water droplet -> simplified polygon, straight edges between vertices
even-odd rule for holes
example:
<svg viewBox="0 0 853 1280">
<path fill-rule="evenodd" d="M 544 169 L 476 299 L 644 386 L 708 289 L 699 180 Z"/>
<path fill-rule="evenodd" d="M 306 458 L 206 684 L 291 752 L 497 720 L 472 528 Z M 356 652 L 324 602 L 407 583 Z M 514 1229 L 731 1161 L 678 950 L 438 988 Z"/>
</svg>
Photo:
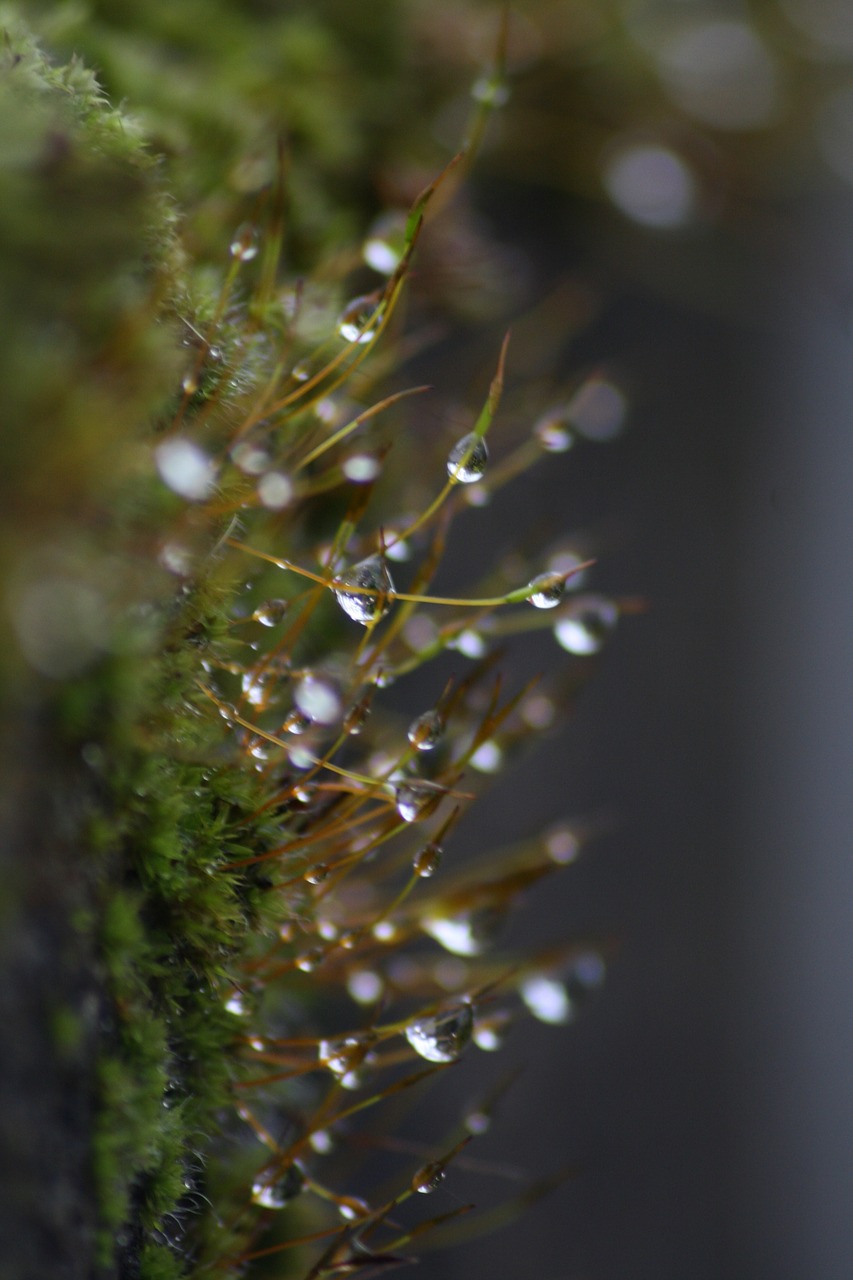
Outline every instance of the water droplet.
<svg viewBox="0 0 853 1280">
<path fill-rule="evenodd" d="M 380 975 L 370 970 L 355 970 L 347 977 L 347 989 L 352 999 L 358 1004 L 370 1004 L 380 998 L 384 988 L 384 984 Z"/>
<path fill-rule="evenodd" d="M 368 483 L 376 479 L 381 471 L 381 462 L 376 456 L 365 454 L 355 454 L 346 459 L 343 463 L 342 468 L 343 473 L 351 482 L 361 484 Z"/>
<path fill-rule="evenodd" d="M 566 1023 L 571 1017 L 571 1003 L 567 990 L 561 982 L 543 975 L 532 975 L 521 983 L 519 990 L 522 999 L 530 1012 L 540 1021 L 555 1025 Z"/>
<path fill-rule="evenodd" d="M 343 729 L 347 734 L 355 736 L 360 734 L 370 713 L 369 699 L 365 697 L 352 706 L 343 720 Z"/>
<path fill-rule="evenodd" d="M 267 672 L 256 673 L 252 671 L 244 673 L 241 679 L 241 688 L 244 698 L 253 706 L 260 706 L 265 702 L 272 679 L 271 675 Z"/>
<path fill-rule="evenodd" d="M 389 594 L 393 593 L 394 585 L 383 558 L 378 555 L 373 555 L 358 563 L 335 578 L 334 594 L 340 606 L 351 619 L 364 625 L 368 625 L 382 618 L 390 608 Z M 353 587 L 361 588 L 362 591 L 346 590 Z"/>
<path fill-rule="evenodd" d="M 291 378 L 298 382 L 306 382 L 311 376 L 312 371 L 310 362 L 306 359 L 298 362 L 291 370 Z"/>
<path fill-rule="evenodd" d="M 282 599 L 273 599 L 265 602 L 256 609 L 252 616 L 253 620 L 268 628 L 278 625 L 283 619 L 289 607 L 289 601 Z"/>
<path fill-rule="evenodd" d="M 250 224 L 244 223 L 237 231 L 230 245 L 230 253 L 237 260 L 243 262 L 248 261 L 256 257 L 258 252 L 258 243 L 257 230 Z"/>
<path fill-rule="evenodd" d="M 422 1057 L 432 1062 L 444 1063 L 456 1060 L 470 1042 L 473 1026 L 473 1013 L 471 1005 L 467 1001 L 446 1008 L 435 1015 L 412 1022 L 405 1028 L 405 1036 L 411 1047 Z"/>
<path fill-rule="evenodd" d="M 429 878 L 434 875 L 440 864 L 442 856 L 442 849 L 437 843 L 429 842 L 415 856 L 413 860 L 413 869 L 415 874 L 423 878 Z"/>
<path fill-rule="evenodd" d="M 479 1111 L 475 1111 L 470 1113 L 465 1117 L 464 1124 L 468 1132 L 474 1135 L 480 1135 L 486 1133 L 491 1125 L 491 1119 L 485 1112 Z"/>
<path fill-rule="evenodd" d="M 446 1177 L 446 1170 L 442 1162 L 431 1162 L 417 1171 L 412 1180 L 411 1186 L 413 1191 L 424 1194 L 430 1194 L 438 1188 Z"/>
<path fill-rule="evenodd" d="M 246 1016 L 250 1012 L 249 1005 L 244 993 L 237 990 L 230 992 L 225 1002 L 225 1007 L 227 1011 L 237 1016 Z"/>
<path fill-rule="evenodd" d="M 192 372 L 185 375 L 182 380 L 181 385 L 182 391 L 189 396 L 195 394 L 199 387 L 198 377 Z"/>
<path fill-rule="evenodd" d="M 548 452 L 559 453 L 568 451 L 574 443 L 575 437 L 567 424 L 565 405 L 549 411 L 538 420 L 534 427 L 534 434 L 541 448 Z"/>
<path fill-rule="evenodd" d="M 490 740 L 481 744 L 470 757 L 470 763 L 472 767 L 483 773 L 497 773 L 503 765 L 503 751 L 496 742 Z"/>
<path fill-rule="evenodd" d="M 483 477 L 488 460 L 488 448 L 484 439 L 472 432 L 462 437 L 450 451 L 447 461 L 447 473 L 454 482 L 466 484 L 474 483 Z"/>
<path fill-rule="evenodd" d="M 271 1182 L 260 1178 L 252 1186 L 252 1198 L 255 1203 L 268 1209 L 278 1209 L 283 1207 L 301 1193 L 305 1185 L 305 1174 L 295 1161 L 281 1175 Z"/>
<path fill-rule="evenodd" d="M 477 660 L 483 657 L 486 652 L 486 645 L 481 635 L 472 629 L 463 629 L 448 646 L 457 650 L 470 659 Z"/>
<path fill-rule="evenodd" d="M 333 941 L 337 939 L 339 934 L 339 928 L 333 921 L 327 920 L 317 920 L 316 929 L 319 936 L 325 941 Z"/>
<path fill-rule="evenodd" d="M 382 215 L 373 222 L 362 249 L 363 258 L 368 265 L 381 274 L 391 276 L 401 262 L 405 247 L 405 237 L 406 215 L 401 212 L 393 211 Z"/>
<path fill-rule="evenodd" d="M 575 655 L 585 656 L 597 653 L 616 624 L 618 617 L 618 608 L 613 602 L 603 597 L 589 595 L 576 600 L 571 611 L 559 619 L 554 626 L 554 636 L 562 648 Z"/>
<path fill-rule="evenodd" d="M 565 580 L 560 576 L 552 572 L 546 572 L 535 577 L 529 584 L 528 588 L 530 592 L 528 599 L 533 606 L 540 609 L 550 609 L 556 607 L 563 598 L 565 591 Z"/>
<path fill-rule="evenodd" d="M 303 734 L 310 728 L 311 722 L 310 718 L 301 710 L 295 709 L 288 714 L 282 724 L 282 732 L 286 732 L 297 736 Z"/>
<path fill-rule="evenodd" d="M 577 858 L 580 848 L 579 840 L 569 828 L 561 826 L 550 832 L 545 838 L 545 847 L 550 859 L 561 866 L 572 862 Z"/>
<path fill-rule="evenodd" d="M 313 722 L 323 725 L 330 725 L 339 720 L 342 712 L 342 704 L 337 689 L 330 681 L 308 674 L 299 681 L 294 690 L 294 701 L 299 710 Z"/>
<path fill-rule="evenodd" d="M 478 956 L 496 940 L 505 919 L 505 912 L 497 907 L 488 906 L 452 914 L 425 917 L 421 922 L 421 928 L 454 955 L 466 956 Z"/>
<path fill-rule="evenodd" d="M 445 793 L 443 788 L 436 784 L 420 780 L 414 779 L 400 783 L 395 786 L 395 801 L 398 813 L 405 822 L 410 823 L 421 820 L 433 812 L 440 802 Z"/>
<path fill-rule="evenodd" d="M 167 542 L 162 547 L 158 558 L 161 565 L 171 573 L 179 577 L 188 577 L 192 568 L 192 556 L 189 548 L 177 543 Z"/>
<path fill-rule="evenodd" d="M 339 335 L 349 343 L 365 344 L 374 338 L 378 327 L 377 300 L 375 295 L 365 295 L 353 299 L 342 312 L 337 327 Z"/>
<path fill-rule="evenodd" d="M 292 500 L 294 495 L 294 487 L 292 481 L 281 472 L 271 471 L 260 477 L 257 488 L 258 497 L 262 505 L 269 510 L 280 510 L 287 506 Z"/>
<path fill-rule="evenodd" d="M 325 958 L 325 951 L 321 948 L 314 948 L 298 956 L 295 962 L 297 968 L 302 972 L 309 973 L 316 970 Z"/>
<path fill-rule="evenodd" d="M 535 694 L 524 700 L 520 709 L 522 717 L 526 724 L 535 729 L 545 729 L 553 723 L 556 715 L 556 709 L 552 700 L 546 694 Z"/>
<path fill-rule="evenodd" d="M 474 1028 L 472 1036 L 473 1041 L 480 1050 L 487 1052 L 496 1052 L 503 1046 L 503 1038 L 495 1025 L 491 1022 L 478 1022 Z"/>
<path fill-rule="evenodd" d="M 269 466 L 271 459 L 267 451 L 255 444 L 244 441 L 234 446 L 231 452 L 231 457 L 235 465 L 247 475 L 261 475 Z"/>
<path fill-rule="evenodd" d="M 317 1130 L 309 1137 L 309 1143 L 313 1150 L 319 1154 L 329 1154 L 334 1148 L 334 1141 L 328 1130 Z"/>
<path fill-rule="evenodd" d="M 432 710 L 424 713 L 415 719 L 409 727 L 407 735 L 409 742 L 420 751 L 428 751 L 434 749 L 439 742 L 444 731 L 444 720 L 438 712 Z"/>
<path fill-rule="evenodd" d="M 195 444 L 186 438 L 174 437 L 162 442 L 155 450 L 155 459 L 158 471 L 163 482 L 176 493 L 190 501 L 202 501 L 210 495 L 216 482 L 216 470 L 214 462 Z"/>
<path fill-rule="evenodd" d="M 384 943 L 388 943 L 394 940 L 397 934 L 397 929 L 394 923 L 389 920 L 381 920 L 374 923 L 371 929 L 371 933 L 376 940 Z"/>
<path fill-rule="evenodd" d="M 364 1060 L 368 1045 L 363 1037 L 353 1035 L 337 1039 L 322 1039 L 317 1050 L 321 1064 L 339 1078 L 356 1069 Z"/>
<path fill-rule="evenodd" d="M 475 101 L 492 108 L 499 108 L 505 105 L 509 99 L 509 88 L 504 81 L 495 76 L 483 76 L 476 80 L 471 90 L 471 96 Z"/>
<path fill-rule="evenodd" d="M 303 878 L 306 883 L 316 886 L 326 881 L 330 873 L 330 869 L 327 863 L 318 863 L 303 874 Z"/>
<path fill-rule="evenodd" d="M 602 442 L 612 440 L 621 432 L 628 411 L 628 402 L 623 392 L 607 379 L 596 376 L 587 380 L 577 392 L 567 407 L 568 417 L 578 432 L 589 439 Z"/>
<path fill-rule="evenodd" d="M 353 1221 L 371 1214 L 371 1208 L 365 1200 L 354 1196 L 342 1196 L 337 1199 L 338 1210 L 341 1216 L 348 1221 Z"/>
<path fill-rule="evenodd" d="M 585 558 L 570 548 L 556 553 L 549 560 L 549 570 L 563 576 L 567 592 L 577 590 L 583 583 L 587 575 L 587 570 L 580 568 Z"/>
</svg>

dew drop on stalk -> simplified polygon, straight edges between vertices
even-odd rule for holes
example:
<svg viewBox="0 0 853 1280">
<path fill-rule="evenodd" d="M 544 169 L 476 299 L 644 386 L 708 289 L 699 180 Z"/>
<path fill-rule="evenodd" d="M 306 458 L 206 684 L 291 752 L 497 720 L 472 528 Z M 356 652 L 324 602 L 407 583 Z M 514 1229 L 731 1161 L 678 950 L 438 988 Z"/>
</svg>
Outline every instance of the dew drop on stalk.
<svg viewBox="0 0 853 1280">
<path fill-rule="evenodd" d="M 229 995 L 225 1002 L 225 1007 L 227 1011 L 237 1016 L 247 1016 L 250 1011 L 248 1003 L 243 992 L 234 989 Z"/>
<path fill-rule="evenodd" d="M 473 753 L 470 758 L 470 765 L 480 772 L 489 774 L 499 772 L 503 764 L 503 753 L 499 745 L 491 739 L 480 745 Z"/>
<path fill-rule="evenodd" d="M 382 994 L 385 985 L 380 975 L 374 971 L 361 969 L 352 971 L 347 978 L 347 990 L 352 999 L 358 1004 L 369 1004 L 375 1002 Z"/>
<path fill-rule="evenodd" d="M 438 1188 L 446 1177 L 446 1170 L 443 1164 L 439 1162 L 430 1162 L 417 1171 L 412 1180 L 411 1186 L 413 1191 L 423 1194 L 430 1194 Z"/>
<path fill-rule="evenodd" d="M 423 847 L 415 856 L 413 860 L 413 872 L 421 878 L 430 878 L 435 874 L 441 862 L 442 850 L 438 844 L 431 842 Z"/>
<path fill-rule="evenodd" d="M 336 1039 L 321 1039 L 318 1049 L 318 1057 L 323 1066 L 340 1078 L 360 1065 L 364 1059 L 367 1046 L 364 1040 L 358 1036 L 349 1036 Z"/>
<path fill-rule="evenodd" d="M 155 450 L 155 460 L 160 477 L 167 486 L 180 496 L 190 501 L 203 501 L 211 494 L 216 482 L 216 468 L 212 459 L 192 441 L 181 437 L 172 437 L 162 442 Z"/>
<path fill-rule="evenodd" d="M 298 956 L 295 962 L 296 968 L 302 972 L 309 973 L 316 970 L 325 958 L 325 951 L 321 948 L 314 948 Z"/>
<path fill-rule="evenodd" d="M 448 455 L 447 464 L 448 475 L 455 483 L 471 484 L 480 480 L 484 475 L 489 455 L 485 440 L 472 432 L 465 435 L 455 444 Z"/>
<path fill-rule="evenodd" d="M 590 595 L 576 599 L 571 612 L 558 619 L 554 627 L 554 635 L 560 646 L 570 653 L 580 656 L 592 655 L 598 652 L 615 626 L 618 618 L 618 608 L 613 602 L 603 597 Z"/>
<path fill-rule="evenodd" d="M 249 224 L 243 224 L 237 231 L 230 245 L 230 254 L 237 260 L 243 262 L 248 261 L 256 257 L 258 252 L 258 240 L 256 228 Z"/>
<path fill-rule="evenodd" d="M 546 572 L 535 577 L 529 584 L 528 588 L 530 593 L 526 599 L 535 607 L 541 609 L 550 609 L 556 607 L 562 599 L 565 593 L 565 580 L 559 575 L 552 572 Z"/>
<path fill-rule="evenodd" d="M 342 470 L 345 477 L 353 483 L 364 484 L 371 482 L 379 476 L 381 469 L 381 462 L 376 456 L 368 454 L 353 454 L 342 463 Z"/>
<path fill-rule="evenodd" d="M 431 1062 L 444 1063 L 455 1061 L 470 1043 L 473 1026 L 473 1013 L 471 1005 L 467 1001 L 446 1008 L 435 1015 L 411 1022 L 405 1029 L 405 1037 L 412 1048 L 422 1057 Z"/>
<path fill-rule="evenodd" d="M 481 1135 L 488 1131 L 491 1126 L 491 1119 L 485 1112 L 479 1111 L 475 1111 L 468 1114 L 464 1120 L 464 1125 L 468 1132 L 474 1135 Z"/>
<path fill-rule="evenodd" d="M 363 698 L 351 707 L 344 718 L 342 727 L 345 733 L 354 736 L 361 734 L 370 712 L 369 701 Z"/>
<path fill-rule="evenodd" d="M 294 709 L 287 716 L 282 724 L 282 732 L 286 732 L 298 736 L 306 732 L 311 724 L 310 718 L 302 711 L 298 709 Z"/>
<path fill-rule="evenodd" d="M 486 644 L 481 635 L 473 629 L 465 628 L 447 646 L 460 652 L 465 656 L 473 660 L 478 660 L 486 654 Z"/>
<path fill-rule="evenodd" d="M 371 1212 L 370 1205 L 364 1200 L 359 1197 L 351 1196 L 340 1196 L 336 1201 L 340 1216 L 348 1221 L 354 1221 L 360 1218 L 368 1216 Z"/>
<path fill-rule="evenodd" d="M 496 1052 L 503 1046 L 503 1039 L 495 1025 L 489 1022 L 475 1024 L 472 1036 L 473 1042 L 481 1050 L 487 1052 Z"/>
<path fill-rule="evenodd" d="M 437 711 L 427 711 L 415 719 L 410 726 L 407 733 L 408 740 L 418 751 L 428 751 L 434 749 L 441 739 L 444 729 L 443 719 Z"/>
<path fill-rule="evenodd" d="M 395 801 L 397 810 L 403 821 L 410 823 L 421 820 L 434 811 L 444 794 L 443 788 L 430 782 L 414 779 L 400 783 L 395 786 Z"/>
<path fill-rule="evenodd" d="M 289 602 L 283 599 L 272 599 L 260 605 L 253 613 L 252 619 L 267 628 L 271 628 L 279 624 L 284 618 L 289 607 Z"/>
<path fill-rule="evenodd" d="M 312 371 L 310 362 L 306 359 L 298 362 L 293 366 L 290 377 L 297 382 L 306 382 L 311 376 Z"/>
<path fill-rule="evenodd" d="M 352 300 L 340 315 L 337 328 L 340 336 L 348 343 L 365 344 L 376 336 L 378 319 L 376 298 L 366 294 Z"/>
<path fill-rule="evenodd" d="M 334 594 L 340 606 L 351 619 L 365 626 L 377 621 L 389 611 L 391 601 L 387 598 L 395 589 L 383 557 L 374 554 L 334 578 Z M 356 592 L 346 588 L 361 588 Z"/>
<path fill-rule="evenodd" d="M 538 420 L 534 427 L 534 435 L 541 448 L 547 452 L 559 453 L 568 451 L 574 443 L 575 436 L 567 424 L 565 407 L 548 411 Z"/>
<path fill-rule="evenodd" d="M 330 680 L 307 674 L 296 684 L 293 695 L 296 706 L 310 721 L 323 725 L 331 725 L 340 719 L 343 707 L 337 690 Z"/>
<path fill-rule="evenodd" d="M 566 1023 L 572 1015 L 572 1007 L 569 995 L 564 984 L 555 979 L 539 974 L 534 974 L 524 979 L 519 988 L 520 996 L 532 1015 L 542 1022 L 555 1025 Z"/>
<path fill-rule="evenodd" d="M 319 1154 L 329 1154 L 334 1148 L 334 1141 L 328 1130 L 316 1130 L 311 1135 L 309 1139 L 309 1144 L 314 1151 Z"/>
<path fill-rule="evenodd" d="M 544 840 L 545 848 L 551 860 L 559 865 L 567 865 L 576 859 L 580 850 L 580 843 L 577 837 L 567 826 L 556 827 L 546 835 Z"/>
<path fill-rule="evenodd" d="M 271 459 L 266 450 L 255 444 L 245 441 L 235 445 L 231 452 L 232 461 L 240 470 L 249 475 L 260 475 L 269 467 Z"/>
<path fill-rule="evenodd" d="M 260 706 L 265 702 L 269 688 L 272 682 L 271 677 L 268 673 L 262 673 L 246 672 L 241 679 L 241 688 L 243 695 L 248 703 L 253 706 Z"/>
<path fill-rule="evenodd" d="M 305 1176 L 298 1164 L 294 1162 L 283 1173 L 272 1182 L 262 1178 L 255 1181 L 252 1188 L 252 1198 L 255 1203 L 265 1208 L 280 1209 L 299 1195 L 305 1186 Z"/>
<path fill-rule="evenodd" d="M 471 97 L 482 105 L 497 109 L 503 106 L 509 101 L 509 89 L 506 83 L 494 75 L 481 77 L 475 81 L 471 89 Z"/>
<path fill-rule="evenodd" d="M 501 908 L 487 906 L 469 910 L 425 917 L 421 922 L 421 928 L 449 952 L 462 956 L 476 956 L 481 954 L 494 942 L 500 931 L 505 919 L 505 911 Z"/>
<path fill-rule="evenodd" d="M 260 477 L 257 487 L 258 498 L 263 506 L 269 510 L 280 510 L 287 506 L 292 500 L 294 495 L 294 487 L 292 481 L 283 473 L 276 471 L 270 471 Z"/>
<path fill-rule="evenodd" d="M 371 929 L 372 936 L 378 941 L 385 943 L 390 943 L 396 938 L 397 932 L 397 927 L 391 920 L 380 920 L 375 923 Z"/>
<path fill-rule="evenodd" d="M 319 885 L 326 881 L 330 873 L 330 869 L 328 865 L 324 863 L 318 863 L 307 870 L 303 875 L 305 882 L 312 885 Z"/>
<path fill-rule="evenodd" d="M 401 212 L 391 212 L 381 215 L 374 221 L 363 244 L 362 253 L 365 262 L 376 271 L 387 276 L 392 275 L 401 262 L 405 248 L 405 237 L 406 215 Z"/>
</svg>

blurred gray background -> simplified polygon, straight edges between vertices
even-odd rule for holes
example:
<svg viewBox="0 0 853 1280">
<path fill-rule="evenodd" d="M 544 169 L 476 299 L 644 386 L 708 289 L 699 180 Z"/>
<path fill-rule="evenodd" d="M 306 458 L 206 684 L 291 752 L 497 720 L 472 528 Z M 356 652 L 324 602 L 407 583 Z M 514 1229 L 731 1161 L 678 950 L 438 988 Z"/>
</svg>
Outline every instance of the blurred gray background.
<svg viewBox="0 0 853 1280">
<path fill-rule="evenodd" d="M 544 512 L 565 526 L 600 524 L 611 536 L 594 576 L 596 588 L 647 596 L 650 611 L 621 624 L 565 731 L 480 805 L 465 838 L 482 851 L 563 814 L 607 813 L 618 821 L 575 865 L 531 895 L 514 941 L 601 931 L 618 936 L 621 946 L 600 997 L 574 1025 L 555 1029 L 528 1022 L 500 1056 L 524 1067 L 493 1132 L 476 1143 L 476 1157 L 493 1164 L 492 1176 L 454 1171 L 429 1204 L 434 1213 L 469 1198 L 488 1203 L 514 1190 L 504 1165 L 535 1173 L 576 1162 L 577 1176 L 507 1229 L 425 1260 L 422 1275 L 450 1280 L 478 1271 L 494 1280 L 724 1280 L 844 1280 L 853 1274 L 853 1000 L 852 747 L 853 372 L 853 200 L 826 187 L 768 210 L 753 241 L 715 243 L 715 262 L 737 282 L 729 305 L 698 308 L 649 283 L 649 258 L 665 281 L 709 250 L 638 229 L 628 240 L 620 285 L 571 358 L 615 360 L 632 395 L 627 431 L 606 447 L 582 444 L 503 496 L 497 514 L 476 513 L 481 537 L 498 541 L 519 515 Z M 578 260 L 594 267 L 601 242 L 581 211 L 543 197 L 497 226 L 542 264 L 559 244 L 576 243 Z M 453 1084 L 463 1097 L 497 1067 L 479 1054 Z M 439 1099 L 421 1104 L 419 1129 L 427 1134 L 443 1105 Z M 534 668 L 561 661 L 547 645 L 529 657 Z"/>
</svg>

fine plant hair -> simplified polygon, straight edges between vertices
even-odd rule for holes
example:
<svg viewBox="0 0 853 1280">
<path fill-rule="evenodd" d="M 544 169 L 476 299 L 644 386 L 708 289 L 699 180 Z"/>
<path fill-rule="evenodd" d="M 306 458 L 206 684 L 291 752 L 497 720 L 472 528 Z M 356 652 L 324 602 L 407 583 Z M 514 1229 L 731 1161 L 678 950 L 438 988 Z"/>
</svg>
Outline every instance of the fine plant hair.
<svg viewBox="0 0 853 1280">
<path fill-rule="evenodd" d="M 270 138 L 272 175 L 222 239 L 219 263 L 195 263 L 181 235 L 181 212 L 131 110 L 113 108 L 82 64 L 54 65 L 18 19 L 6 12 L 0 106 L 21 161 L 5 180 L 17 202 L 4 219 L 15 311 L 2 317 L 14 339 L 6 353 L 8 512 L 1 545 L 10 619 L 2 679 L 11 742 L 32 721 L 54 783 L 47 829 L 64 832 L 45 874 L 57 877 L 56 914 L 66 919 L 73 974 L 50 1022 L 55 1053 L 94 1085 L 92 1146 L 85 1162 L 96 1208 L 85 1239 L 95 1273 L 139 1277 L 369 1274 L 415 1258 L 422 1243 L 450 1242 L 476 1214 L 468 1203 L 422 1201 L 470 1157 L 504 1090 L 492 1084 L 449 1131 L 428 1134 L 419 1150 L 393 1139 L 400 1104 L 467 1054 L 494 1049 L 521 1016 L 566 1023 L 602 980 L 609 944 L 603 939 L 560 939 L 524 955 L 499 950 L 504 922 L 529 889 L 572 864 L 590 833 L 581 824 L 553 826 L 471 864 L 454 847 L 458 823 L 480 793 L 550 729 L 630 602 L 590 591 L 591 560 L 580 543 L 503 566 L 490 564 L 463 595 L 435 587 L 462 513 L 501 499 L 501 488 L 578 440 L 577 405 L 594 380 L 581 375 L 552 399 L 513 383 L 511 334 L 498 339 L 462 429 L 439 423 L 434 449 L 409 439 L 431 389 L 406 382 L 406 362 L 422 340 L 405 316 L 408 289 L 432 221 L 458 199 L 491 113 L 505 100 L 502 45 L 480 82 L 463 146 L 405 208 L 386 209 L 361 245 L 339 244 L 304 275 L 289 268 L 287 148 Z M 518 635 L 542 627 L 554 632 L 557 677 L 507 688 L 501 658 Z M 400 716 L 395 686 L 416 671 L 435 693 L 411 723 Z M 545 1171 L 501 1208 L 508 1218 L 565 1175 Z M 365 1173 L 358 1152 L 389 1152 L 380 1179 Z"/>
</svg>

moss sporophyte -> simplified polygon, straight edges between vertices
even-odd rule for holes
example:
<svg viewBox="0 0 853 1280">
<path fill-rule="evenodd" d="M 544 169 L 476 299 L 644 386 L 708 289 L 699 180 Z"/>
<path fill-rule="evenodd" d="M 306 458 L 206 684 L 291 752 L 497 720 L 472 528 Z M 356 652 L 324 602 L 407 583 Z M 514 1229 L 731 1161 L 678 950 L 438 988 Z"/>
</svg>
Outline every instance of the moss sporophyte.
<svg viewBox="0 0 853 1280">
<path fill-rule="evenodd" d="M 98 1117 L 92 1158 L 100 1224 L 97 1267 L 130 1275 L 242 1276 L 275 1254 L 293 1275 L 342 1276 L 406 1260 L 426 1234 L 471 1209 L 451 1198 L 427 1218 L 410 1211 L 465 1163 L 470 1141 L 488 1127 L 499 1091 L 487 1090 L 454 1129 L 403 1151 L 388 1184 L 363 1181 L 353 1154 L 381 1142 L 391 1101 L 475 1052 L 495 1048 L 520 1016 L 567 1023 L 604 976 L 605 944 L 571 940 L 519 958 L 496 952 L 507 917 L 529 888 L 573 862 L 586 836 L 580 828 L 538 833 L 471 866 L 453 849 L 457 823 L 488 780 L 559 715 L 557 692 L 533 682 L 505 694 L 495 647 L 517 633 L 548 627 L 569 655 L 573 686 L 629 604 L 582 590 L 592 560 L 565 543 L 535 564 L 516 556 L 512 582 L 497 565 L 464 596 L 432 591 L 457 518 L 555 450 L 557 411 L 500 425 L 512 343 L 498 340 L 483 406 L 412 468 L 405 413 L 429 395 L 427 387 L 382 390 L 381 381 L 402 379 L 411 335 L 402 311 L 412 265 L 436 209 L 448 210 L 490 114 L 505 98 L 501 58 L 476 97 L 468 144 L 406 209 L 388 208 L 358 254 L 335 247 L 308 277 L 289 268 L 283 212 L 287 178 L 283 155 L 237 229 L 223 228 L 221 262 L 197 261 L 179 235 L 175 203 L 141 131 L 107 103 L 90 73 L 49 63 L 20 22 L 8 15 L 3 114 L 26 156 L 17 198 L 45 219 L 13 224 L 10 254 L 44 241 L 68 254 L 80 301 L 62 310 L 48 280 L 17 318 L 32 343 L 54 325 L 47 393 L 37 379 L 11 398 L 21 418 L 46 416 L 60 456 L 41 465 L 39 440 L 12 459 L 38 515 L 27 532 L 4 536 L 15 642 L 3 679 L 14 716 L 37 709 L 80 778 L 81 803 L 65 818 L 86 854 L 80 931 L 96 943 Z M 108 193 L 109 255 L 90 256 L 91 236 L 60 238 L 51 205 L 70 185 L 80 226 Z M 435 698 L 414 719 L 396 710 L 394 683 L 436 663 Z M 65 158 L 49 167 L 59 131 Z"/>
</svg>

